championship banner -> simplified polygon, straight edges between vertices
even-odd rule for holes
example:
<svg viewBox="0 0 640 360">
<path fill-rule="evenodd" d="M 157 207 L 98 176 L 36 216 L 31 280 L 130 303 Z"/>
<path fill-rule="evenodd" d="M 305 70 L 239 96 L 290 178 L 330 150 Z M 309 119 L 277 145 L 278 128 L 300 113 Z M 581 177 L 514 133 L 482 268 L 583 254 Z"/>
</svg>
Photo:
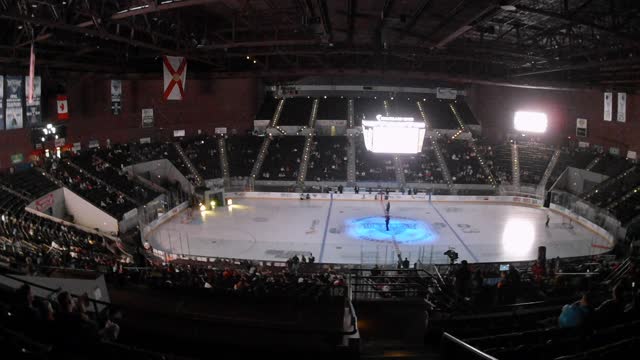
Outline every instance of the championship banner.
<svg viewBox="0 0 640 360">
<path fill-rule="evenodd" d="M 620 122 L 626 122 L 626 106 L 627 94 L 625 93 L 618 93 L 617 112 L 617 121 Z"/>
<path fill-rule="evenodd" d="M 153 127 L 154 123 L 153 108 L 150 108 L 146 109 L 142 109 L 142 127 Z"/>
<path fill-rule="evenodd" d="M 576 129 L 576 136 L 579 137 L 586 137 L 587 135 L 587 119 L 579 118 L 577 118 Z"/>
<path fill-rule="evenodd" d="M 32 102 L 27 101 L 26 106 L 26 118 L 28 127 L 37 127 L 42 124 L 41 107 L 41 76 L 33 76 Z M 25 77 L 25 83 L 29 83 L 29 77 Z M 28 88 L 26 95 L 28 99 Z"/>
<path fill-rule="evenodd" d="M 163 78 L 164 82 L 163 97 L 164 100 L 182 100 L 184 96 L 184 91 L 186 84 L 186 59 L 183 57 L 163 56 Z"/>
<path fill-rule="evenodd" d="M 121 80 L 111 80 L 111 103 L 112 101 L 111 107 L 113 115 L 119 115 L 121 111 L 121 107 L 122 87 Z"/>
<path fill-rule="evenodd" d="M 5 121 L 7 130 L 23 128 L 23 107 L 24 85 L 22 76 L 6 76 L 6 112 Z"/>
<path fill-rule="evenodd" d="M 604 95 L 604 121 L 612 121 L 612 93 L 610 92 L 605 92 Z"/>
<path fill-rule="evenodd" d="M 66 95 L 58 95 L 57 98 L 57 114 L 58 120 L 65 120 L 69 119 L 68 99 Z"/>
<path fill-rule="evenodd" d="M 3 108 L 4 100 L 4 76 L 0 75 L 0 130 L 2 130 L 5 128 L 4 115 L 4 106 Z"/>
</svg>

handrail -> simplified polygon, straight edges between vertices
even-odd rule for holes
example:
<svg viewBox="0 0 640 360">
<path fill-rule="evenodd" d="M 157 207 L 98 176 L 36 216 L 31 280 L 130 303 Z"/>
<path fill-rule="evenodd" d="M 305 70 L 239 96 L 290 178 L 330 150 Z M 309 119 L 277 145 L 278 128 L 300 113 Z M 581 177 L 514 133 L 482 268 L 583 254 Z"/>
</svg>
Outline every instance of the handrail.
<svg viewBox="0 0 640 360">
<path fill-rule="evenodd" d="M 21 283 L 44 290 L 54 293 L 60 292 L 61 288 L 55 288 L 57 289 L 52 288 L 23 279 L 18 278 L 11 275 L 0 273 L 0 276 L 2 276 Z M 89 298 L 89 300 L 97 304 L 108 306 L 112 306 L 112 303 L 106 302 L 100 300 L 94 299 Z M 81 295 L 77 295 L 70 293 L 68 294 L 73 297 L 78 298 L 82 297 Z"/>
<path fill-rule="evenodd" d="M 498 359 L 481 351 L 448 333 L 444 332 L 442 336 L 442 341 L 449 341 L 465 350 L 470 352 L 482 359 L 487 360 L 498 360 Z"/>
</svg>

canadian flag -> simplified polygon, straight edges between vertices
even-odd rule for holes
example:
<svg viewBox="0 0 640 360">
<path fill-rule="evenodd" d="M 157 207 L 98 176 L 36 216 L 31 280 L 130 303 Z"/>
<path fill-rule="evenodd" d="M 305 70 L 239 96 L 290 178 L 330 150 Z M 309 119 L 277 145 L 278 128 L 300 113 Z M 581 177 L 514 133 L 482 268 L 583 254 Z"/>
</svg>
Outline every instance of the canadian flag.
<svg viewBox="0 0 640 360">
<path fill-rule="evenodd" d="M 66 120 L 69 118 L 68 105 L 67 96 L 65 95 L 58 95 L 57 98 L 57 108 L 58 120 Z"/>
<path fill-rule="evenodd" d="M 163 56 L 163 78 L 164 82 L 163 99 L 166 100 L 182 100 L 184 96 L 184 91 L 186 83 L 186 59 L 183 57 Z"/>
</svg>

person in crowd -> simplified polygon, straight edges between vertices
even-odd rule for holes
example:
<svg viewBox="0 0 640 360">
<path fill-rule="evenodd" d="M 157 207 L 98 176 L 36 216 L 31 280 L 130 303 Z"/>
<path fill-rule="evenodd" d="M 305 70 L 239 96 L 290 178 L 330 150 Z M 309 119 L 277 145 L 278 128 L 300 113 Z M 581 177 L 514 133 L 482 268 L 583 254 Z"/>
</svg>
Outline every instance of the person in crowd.
<svg viewBox="0 0 640 360">
<path fill-rule="evenodd" d="M 455 283 L 456 293 L 458 297 L 463 298 L 467 298 L 470 296 L 470 292 L 471 272 L 469 268 L 467 260 L 462 260 L 460 266 L 455 274 Z"/>
<path fill-rule="evenodd" d="M 592 294 L 586 290 L 582 295 L 581 299 L 571 304 L 564 305 L 561 313 L 558 319 L 558 326 L 561 328 L 577 328 L 586 329 L 591 326 L 593 315 L 593 308 L 591 303 Z"/>
<path fill-rule="evenodd" d="M 612 288 L 612 297 L 609 299 L 604 301 L 595 311 L 596 321 L 601 325 L 605 325 L 623 322 L 625 315 L 625 304 L 623 298 L 623 285 L 619 283 Z"/>
<path fill-rule="evenodd" d="M 410 265 L 410 262 L 406 256 L 405 259 L 403 261 L 403 269 L 409 269 Z"/>
</svg>

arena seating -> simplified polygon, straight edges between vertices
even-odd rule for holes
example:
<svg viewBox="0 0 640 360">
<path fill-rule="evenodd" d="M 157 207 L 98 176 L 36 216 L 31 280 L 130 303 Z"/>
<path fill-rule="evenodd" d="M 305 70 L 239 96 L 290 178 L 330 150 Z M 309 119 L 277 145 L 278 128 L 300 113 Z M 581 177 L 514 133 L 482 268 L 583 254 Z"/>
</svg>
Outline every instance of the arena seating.
<svg viewBox="0 0 640 360">
<path fill-rule="evenodd" d="M 492 167 L 497 180 L 502 183 L 511 183 L 513 179 L 511 147 L 509 144 L 501 144 L 489 147 L 485 147 L 486 151 L 483 155 L 487 162 L 491 161 Z"/>
<path fill-rule="evenodd" d="M 386 114 L 383 99 L 367 98 L 361 98 L 357 97 L 359 98 L 354 99 L 354 120 L 356 125 L 361 125 L 361 121 L 363 118 L 367 120 L 374 120 L 378 114 L 382 115 Z"/>
<path fill-rule="evenodd" d="M 386 181 L 391 182 L 396 180 L 395 165 L 393 155 L 374 153 L 367 150 L 362 137 L 357 137 L 355 141 L 356 149 L 356 179 L 359 181 Z"/>
<path fill-rule="evenodd" d="M 635 188 L 640 184 L 640 169 L 633 167 L 616 177 L 606 180 L 602 184 L 598 184 L 596 192 L 589 197 L 587 199 L 594 204 L 599 207 L 605 208 L 611 203 L 619 199 L 624 195 Z"/>
<path fill-rule="evenodd" d="M 132 179 L 129 179 L 128 176 L 120 173 L 120 169 L 114 167 L 110 164 L 97 156 L 97 152 L 89 150 L 81 155 L 73 157 L 70 160 L 94 176 L 102 180 L 118 191 L 123 193 L 136 200 L 140 204 L 145 204 L 159 195 L 156 191 L 146 188 L 141 184 Z"/>
<path fill-rule="evenodd" d="M 222 175 L 221 167 L 217 141 L 215 137 L 205 136 L 199 136 L 194 138 L 182 140 L 181 145 L 185 153 L 204 179 L 209 179 L 220 178 Z"/>
<path fill-rule="evenodd" d="M 453 182 L 463 184 L 487 184 L 489 181 L 473 149 L 466 140 L 452 140 L 447 137 L 441 137 L 438 140 L 442 154 L 446 162 Z"/>
<path fill-rule="evenodd" d="M 58 186 L 40 173 L 34 169 L 29 169 L 25 171 L 20 171 L 14 174 L 5 176 L 0 178 L 0 182 L 13 190 L 26 195 L 28 197 L 34 199 L 38 198 L 58 188 Z"/>
<path fill-rule="evenodd" d="M 62 182 L 72 191 L 111 215 L 120 220 L 125 213 L 137 207 L 137 205 L 129 200 L 120 192 L 109 185 L 97 181 L 92 177 L 87 174 L 68 164 L 66 159 L 61 161 L 53 161 L 48 166 L 48 171 L 55 177 Z"/>
<path fill-rule="evenodd" d="M 345 181 L 347 177 L 347 162 L 348 164 L 347 151 L 348 142 L 345 137 L 319 136 L 315 136 L 313 145 L 308 165 L 306 181 Z"/>
<path fill-rule="evenodd" d="M 640 214 L 640 191 L 635 191 L 627 197 L 623 199 L 615 206 L 612 209 L 616 217 L 620 220 L 622 224 L 627 224 L 631 220 L 637 217 L 638 214 Z"/>
<path fill-rule="evenodd" d="M 465 100 L 455 100 L 454 105 L 459 114 L 463 121 L 467 125 L 480 125 L 477 119 L 469 107 Z"/>
<path fill-rule="evenodd" d="M 304 97 L 294 97 L 292 98 L 287 98 L 282 109 L 278 123 L 280 126 L 293 125 L 305 126 L 308 125 L 313 103 L 313 99 Z"/>
<path fill-rule="evenodd" d="M 632 164 L 624 158 L 622 157 L 610 154 L 603 154 L 602 157 L 591 170 L 591 171 L 603 174 L 608 176 L 613 177 L 618 175 L 632 166 Z"/>
<path fill-rule="evenodd" d="M 409 182 L 430 183 L 443 183 L 444 181 L 441 168 L 434 151 L 430 139 L 424 139 L 422 150 L 421 153 L 403 156 L 403 162 L 405 178 L 405 181 Z"/>
<path fill-rule="evenodd" d="M 230 177 L 246 177 L 250 175 L 259 150 L 264 138 L 255 136 L 231 136 L 226 139 L 227 160 L 229 165 Z"/>
<path fill-rule="evenodd" d="M 274 137 L 267 151 L 268 151 L 263 164 L 259 178 L 265 180 L 297 180 L 297 178 L 305 140 L 305 136 L 281 136 Z"/>
<path fill-rule="evenodd" d="M 418 100 L 400 96 L 393 99 L 395 100 L 389 100 L 390 106 L 390 115 L 400 117 L 413 117 L 415 121 L 422 122 L 423 120 L 420 114 L 419 109 L 416 102 Z"/>
<path fill-rule="evenodd" d="M 427 116 L 428 121 L 433 129 L 459 129 L 460 126 L 449 106 L 450 102 L 442 100 L 432 99 L 426 99 L 423 103 L 425 115 Z"/>
<path fill-rule="evenodd" d="M 520 182 L 526 184 L 532 184 L 536 185 L 540 183 L 548 166 L 550 160 L 553 155 L 554 150 L 542 144 L 528 143 L 523 144 L 518 144 L 518 151 L 520 170 Z"/>
<path fill-rule="evenodd" d="M 348 99 L 343 97 L 328 97 L 326 98 L 319 98 L 319 103 L 317 112 L 316 117 L 319 120 L 348 120 Z"/>
<path fill-rule="evenodd" d="M 271 120 L 277 108 L 279 100 L 273 97 L 273 94 L 269 93 L 264 95 L 262 104 L 259 107 L 258 113 L 256 115 L 256 119 L 263 120 Z"/>
</svg>

